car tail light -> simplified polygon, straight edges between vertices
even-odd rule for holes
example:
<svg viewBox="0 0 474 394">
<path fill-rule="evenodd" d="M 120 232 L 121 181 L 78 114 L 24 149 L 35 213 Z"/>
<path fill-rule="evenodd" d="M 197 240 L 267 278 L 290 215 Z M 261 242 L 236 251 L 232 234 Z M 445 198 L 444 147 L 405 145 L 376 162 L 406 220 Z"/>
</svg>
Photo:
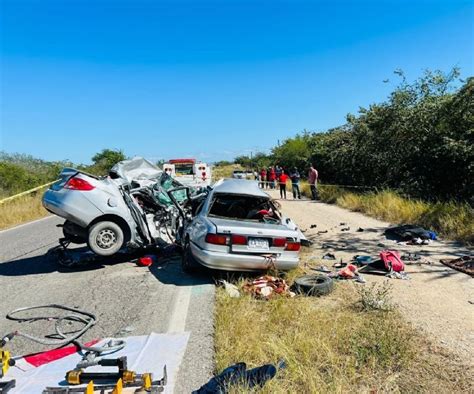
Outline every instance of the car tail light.
<svg viewBox="0 0 474 394">
<path fill-rule="evenodd" d="M 237 245 L 247 245 L 247 237 L 242 235 L 232 235 L 232 244 Z"/>
<path fill-rule="evenodd" d="M 209 233 L 206 236 L 205 241 L 208 243 L 218 245 L 227 245 L 228 238 L 226 235 L 222 235 Z"/>
<path fill-rule="evenodd" d="M 66 189 L 84 191 L 89 191 L 94 189 L 95 187 L 87 181 L 83 179 L 73 177 L 68 180 L 64 187 Z"/>
<path fill-rule="evenodd" d="M 301 244 L 298 242 L 288 242 L 286 247 L 285 250 L 290 251 L 299 251 L 301 247 Z"/>
<path fill-rule="evenodd" d="M 285 247 L 287 242 L 286 238 L 274 238 L 272 242 L 272 246 L 277 247 Z"/>
</svg>

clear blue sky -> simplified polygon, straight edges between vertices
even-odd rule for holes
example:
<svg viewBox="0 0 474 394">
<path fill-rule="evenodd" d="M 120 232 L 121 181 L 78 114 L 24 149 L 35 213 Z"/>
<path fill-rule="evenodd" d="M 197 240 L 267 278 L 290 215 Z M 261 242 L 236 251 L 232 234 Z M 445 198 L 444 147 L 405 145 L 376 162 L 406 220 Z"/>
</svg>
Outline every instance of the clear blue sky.
<svg viewBox="0 0 474 394">
<path fill-rule="evenodd" d="M 230 1 L 96 0 L 92 1 L 64 0 L 1 0 L 1 127 L 0 150 L 32 154 L 47 160 L 69 159 L 75 162 L 89 162 L 92 155 L 103 148 L 121 148 L 129 155 L 142 155 L 151 159 L 195 156 L 207 161 L 231 158 L 235 155 L 268 148 L 302 130 L 322 130 L 342 124 L 347 113 L 356 113 L 359 107 L 383 100 L 394 86 L 381 82 L 388 77 L 394 83 L 393 69 L 402 68 L 410 79 L 417 78 L 425 68 L 447 70 L 456 65 L 460 67 L 464 78 L 474 74 L 473 2 L 460 0 L 426 1 Z"/>
</svg>

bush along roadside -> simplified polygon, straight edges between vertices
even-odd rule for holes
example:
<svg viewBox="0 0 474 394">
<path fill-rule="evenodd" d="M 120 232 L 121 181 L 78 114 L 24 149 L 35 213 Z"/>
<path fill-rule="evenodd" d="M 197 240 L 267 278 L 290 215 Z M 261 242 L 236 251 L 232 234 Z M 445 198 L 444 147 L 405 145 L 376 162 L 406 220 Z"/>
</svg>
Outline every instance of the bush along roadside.
<svg viewBox="0 0 474 394">
<path fill-rule="evenodd" d="M 474 244 L 474 209 L 467 203 L 450 201 L 444 202 L 428 202 L 403 196 L 394 191 L 388 190 L 365 192 L 357 192 L 339 187 L 319 185 L 319 194 L 321 201 L 339 206 L 396 224 L 415 224 L 435 231 L 442 237 L 471 244 Z M 302 194 L 308 197 L 312 196 L 308 184 L 302 184 Z"/>
</svg>

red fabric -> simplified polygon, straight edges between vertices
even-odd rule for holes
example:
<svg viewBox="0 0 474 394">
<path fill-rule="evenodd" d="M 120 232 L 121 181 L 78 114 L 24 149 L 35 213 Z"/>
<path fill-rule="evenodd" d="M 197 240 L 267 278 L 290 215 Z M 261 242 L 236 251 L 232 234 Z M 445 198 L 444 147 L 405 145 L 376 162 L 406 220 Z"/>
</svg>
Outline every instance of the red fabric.
<svg viewBox="0 0 474 394">
<path fill-rule="evenodd" d="M 288 179 L 289 178 L 287 174 L 281 174 L 279 178 L 279 183 L 283 184 L 287 184 L 286 183 Z"/>
<path fill-rule="evenodd" d="M 380 257 L 384 263 L 386 269 L 389 271 L 399 272 L 404 271 L 404 264 L 402 260 L 401 259 L 399 251 L 385 250 L 381 252 L 380 253 Z"/>
<path fill-rule="evenodd" d="M 24 357 L 25 361 L 34 366 L 37 367 L 42 365 L 62 358 L 75 353 L 81 349 L 77 346 L 73 345 L 73 346 L 64 347 L 64 348 L 55 349 L 40 353 L 29 355 Z M 99 339 L 97 339 L 92 341 L 85 344 L 87 346 L 92 346 L 99 342 Z"/>
<path fill-rule="evenodd" d="M 260 173 L 260 175 L 262 179 L 262 180 L 266 178 L 267 173 L 266 170 L 262 170 Z"/>
</svg>

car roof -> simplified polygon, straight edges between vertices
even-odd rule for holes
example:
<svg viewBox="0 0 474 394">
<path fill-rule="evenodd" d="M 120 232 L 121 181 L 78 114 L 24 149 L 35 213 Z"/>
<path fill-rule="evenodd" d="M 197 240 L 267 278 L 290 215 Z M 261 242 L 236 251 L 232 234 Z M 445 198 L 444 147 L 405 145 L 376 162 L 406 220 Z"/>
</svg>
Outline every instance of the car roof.
<svg viewBox="0 0 474 394">
<path fill-rule="evenodd" d="M 252 196 L 270 198 L 270 196 L 262 190 L 260 188 L 258 185 L 258 181 L 242 179 L 222 179 L 215 183 L 212 190 L 216 193 L 229 194 L 251 195 Z"/>
</svg>

